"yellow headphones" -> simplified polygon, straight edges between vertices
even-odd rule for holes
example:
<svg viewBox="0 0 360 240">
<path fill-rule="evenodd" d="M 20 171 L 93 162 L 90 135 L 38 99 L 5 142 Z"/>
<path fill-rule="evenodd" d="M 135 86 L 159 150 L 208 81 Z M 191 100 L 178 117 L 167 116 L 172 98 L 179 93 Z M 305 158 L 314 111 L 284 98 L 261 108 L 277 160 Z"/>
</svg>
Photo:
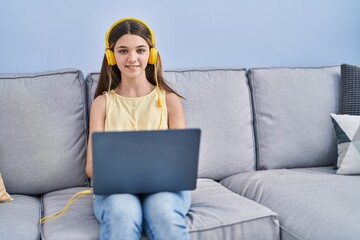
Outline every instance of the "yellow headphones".
<svg viewBox="0 0 360 240">
<path fill-rule="evenodd" d="M 157 62 L 157 57 L 158 53 L 156 48 L 155 47 L 156 43 L 155 38 L 153 32 L 149 26 L 143 21 L 139 19 L 135 18 L 124 18 L 115 22 L 109 29 L 106 34 L 105 44 L 106 46 L 105 54 L 107 59 L 108 65 L 112 66 L 116 65 L 116 61 L 115 59 L 114 52 L 110 49 L 109 42 L 109 36 L 114 27 L 121 23 L 129 20 L 138 22 L 142 24 L 149 30 L 151 37 L 151 41 L 154 47 L 150 47 L 150 53 L 148 61 L 149 64 L 155 65 Z"/>
</svg>

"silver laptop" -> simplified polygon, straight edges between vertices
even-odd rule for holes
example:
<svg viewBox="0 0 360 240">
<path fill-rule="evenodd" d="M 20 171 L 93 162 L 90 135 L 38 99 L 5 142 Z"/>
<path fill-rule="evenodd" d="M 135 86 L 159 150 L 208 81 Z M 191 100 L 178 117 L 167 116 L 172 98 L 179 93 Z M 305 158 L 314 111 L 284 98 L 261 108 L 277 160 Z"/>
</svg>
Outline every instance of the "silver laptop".
<svg viewBox="0 0 360 240">
<path fill-rule="evenodd" d="M 166 191 L 170 191 L 174 192 L 184 190 L 192 190 L 196 188 L 196 183 L 198 166 L 200 139 L 201 132 L 200 129 L 179 129 L 175 130 L 134 131 L 114 132 L 96 132 L 92 134 L 93 162 L 93 185 L 95 194 L 105 195 L 119 193 L 152 193 Z"/>
</svg>

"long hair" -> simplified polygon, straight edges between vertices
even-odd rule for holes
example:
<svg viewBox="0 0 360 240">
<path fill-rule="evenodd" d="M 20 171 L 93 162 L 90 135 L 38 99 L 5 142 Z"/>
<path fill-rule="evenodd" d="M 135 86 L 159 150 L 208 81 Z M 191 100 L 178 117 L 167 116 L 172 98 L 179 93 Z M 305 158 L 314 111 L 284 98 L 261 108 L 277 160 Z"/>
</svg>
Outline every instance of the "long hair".
<svg viewBox="0 0 360 240">
<path fill-rule="evenodd" d="M 147 27 L 141 23 L 137 21 L 133 20 L 128 20 L 121 22 L 113 28 L 109 35 L 109 46 L 112 51 L 114 51 L 114 47 L 117 40 L 121 37 L 126 34 L 131 34 L 139 36 L 145 40 L 148 44 L 150 48 L 155 47 L 152 42 L 151 38 L 151 34 Z M 117 66 L 117 65 L 112 66 L 108 65 L 108 63 L 105 55 L 104 55 L 98 83 L 95 93 L 94 98 L 102 94 L 107 91 L 113 90 L 120 84 L 121 80 L 121 72 Z M 174 91 L 166 82 L 163 75 L 162 63 L 161 58 L 159 52 L 157 55 L 157 61 L 156 65 L 148 64 L 145 70 L 147 80 L 153 85 L 156 86 L 155 71 L 155 66 L 156 68 L 157 77 L 159 88 L 167 92 L 175 93 L 177 95 L 182 98 L 179 94 Z"/>
</svg>

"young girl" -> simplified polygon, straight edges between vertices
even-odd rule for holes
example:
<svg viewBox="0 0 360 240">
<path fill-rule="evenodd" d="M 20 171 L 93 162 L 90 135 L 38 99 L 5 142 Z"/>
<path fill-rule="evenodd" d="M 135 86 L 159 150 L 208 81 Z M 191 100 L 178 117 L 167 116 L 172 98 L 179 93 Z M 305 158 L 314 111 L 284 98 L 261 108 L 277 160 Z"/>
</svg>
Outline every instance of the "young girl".
<svg viewBox="0 0 360 240">
<path fill-rule="evenodd" d="M 146 23 L 138 19 L 130 18 L 125 18 L 114 23 L 107 32 L 106 39 L 106 50 L 94 99 L 91 107 L 90 120 L 90 130 L 86 169 L 88 176 L 92 178 L 92 147 L 91 134 L 96 131 L 152 130 L 173 128 L 185 128 L 185 119 L 180 96 L 165 83 L 163 76 L 160 56 L 155 47 L 155 39 L 152 31 Z M 185 222 L 185 217 L 191 205 L 191 198 L 189 190 L 179 192 L 163 192 L 137 195 L 131 194 L 95 195 L 94 200 L 94 212 L 97 219 L 100 223 L 100 239 L 140 239 L 143 231 L 151 239 L 189 239 L 188 233 Z"/>
</svg>

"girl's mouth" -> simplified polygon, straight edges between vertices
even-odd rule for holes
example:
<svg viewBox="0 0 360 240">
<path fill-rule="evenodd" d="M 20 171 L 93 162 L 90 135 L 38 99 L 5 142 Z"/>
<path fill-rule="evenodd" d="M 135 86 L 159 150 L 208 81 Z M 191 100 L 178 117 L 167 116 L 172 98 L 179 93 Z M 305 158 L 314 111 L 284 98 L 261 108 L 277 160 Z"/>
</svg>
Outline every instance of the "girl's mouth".
<svg viewBox="0 0 360 240">
<path fill-rule="evenodd" d="M 138 68 L 139 67 L 141 66 L 139 65 L 126 65 L 125 67 L 129 69 L 130 70 L 134 70 Z"/>
</svg>

